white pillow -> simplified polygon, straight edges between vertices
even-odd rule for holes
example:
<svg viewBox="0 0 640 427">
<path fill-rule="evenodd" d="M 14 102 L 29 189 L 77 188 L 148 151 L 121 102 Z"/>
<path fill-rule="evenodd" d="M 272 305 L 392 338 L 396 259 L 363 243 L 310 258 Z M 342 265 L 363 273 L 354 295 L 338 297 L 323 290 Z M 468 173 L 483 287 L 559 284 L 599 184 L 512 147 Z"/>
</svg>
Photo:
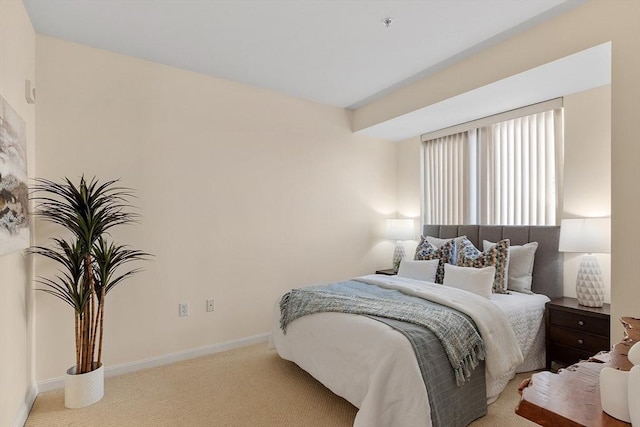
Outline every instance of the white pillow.
<svg viewBox="0 0 640 427">
<path fill-rule="evenodd" d="M 465 290 L 487 298 L 491 297 L 495 273 L 495 266 L 479 268 L 471 267 L 462 267 L 449 264 L 444 264 L 445 272 L 443 285 Z"/>
<path fill-rule="evenodd" d="M 412 279 L 431 282 L 435 282 L 436 273 L 440 261 L 439 259 L 427 260 L 412 260 L 402 259 L 397 274 L 398 276 Z"/>
<path fill-rule="evenodd" d="M 506 268 L 507 270 L 506 276 L 507 278 L 506 287 L 510 290 L 528 294 L 532 294 L 531 289 L 532 276 L 535 254 L 538 246 L 538 242 L 531 242 L 524 245 L 511 245 L 509 249 L 509 255 Z M 495 244 L 487 240 L 483 240 L 483 246 L 485 250 Z"/>
</svg>

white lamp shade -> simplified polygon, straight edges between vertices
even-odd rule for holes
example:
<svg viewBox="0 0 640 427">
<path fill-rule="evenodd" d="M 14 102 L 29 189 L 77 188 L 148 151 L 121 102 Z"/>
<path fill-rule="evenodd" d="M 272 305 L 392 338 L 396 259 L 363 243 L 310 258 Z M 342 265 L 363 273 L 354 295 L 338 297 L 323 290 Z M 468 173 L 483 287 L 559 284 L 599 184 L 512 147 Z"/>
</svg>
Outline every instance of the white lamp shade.
<svg viewBox="0 0 640 427">
<path fill-rule="evenodd" d="M 587 253 L 610 253 L 611 249 L 610 234 L 611 222 L 609 217 L 605 218 L 594 218 L 562 219 L 561 226 L 559 244 L 559 251 L 564 252 Z"/>
<path fill-rule="evenodd" d="M 385 238 L 392 240 L 410 240 L 414 239 L 414 219 L 386 219 L 386 229 Z"/>
</svg>

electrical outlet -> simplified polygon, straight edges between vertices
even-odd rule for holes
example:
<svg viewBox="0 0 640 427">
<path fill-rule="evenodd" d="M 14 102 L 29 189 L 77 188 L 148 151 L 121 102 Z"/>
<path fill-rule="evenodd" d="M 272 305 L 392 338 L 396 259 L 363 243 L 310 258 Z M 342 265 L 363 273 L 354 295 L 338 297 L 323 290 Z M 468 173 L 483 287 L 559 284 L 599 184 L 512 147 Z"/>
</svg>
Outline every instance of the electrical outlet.
<svg viewBox="0 0 640 427">
<path fill-rule="evenodd" d="M 189 306 L 188 302 L 182 302 L 184 303 L 179 303 L 179 315 L 180 317 L 189 316 Z"/>
<path fill-rule="evenodd" d="M 212 297 L 211 299 L 207 299 L 207 309 L 206 307 L 207 312 L 213 312 L 215 309 L 214 300 Z"/>
</svg>

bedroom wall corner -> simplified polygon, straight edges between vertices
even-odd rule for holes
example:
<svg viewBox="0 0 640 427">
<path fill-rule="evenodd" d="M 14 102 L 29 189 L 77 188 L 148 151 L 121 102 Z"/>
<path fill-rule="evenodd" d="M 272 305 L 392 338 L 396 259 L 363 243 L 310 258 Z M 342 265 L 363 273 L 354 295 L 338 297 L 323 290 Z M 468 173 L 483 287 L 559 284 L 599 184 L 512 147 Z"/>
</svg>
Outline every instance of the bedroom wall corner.
<svg viewBox="0 0 640 427">
<path fill-rule="evenodd" d="M 564 194 L 563 204 L 566 217 L 575 217 L 595 215 L 600 216 L 611 215 L 611 106 L 610 102 L 611 86 L 608 85 L 582 92 L 565 96 L 565 143 Z M 398 205 L 406 210 L 420 209 L 420 189 L 421 175 L 419 136 L 398 143 Z M 575 281 L 580 258 L 580 254 L 565 254 L 564 275 L 564 296 L 575 297 Z M 606 301 L 610 302 L 611 272 L 611 256 L 607 254 L 599 254 L 606 290 Z M 407 243 L 407 254 L 410 249 Z"/>
<path fill-rule="evenodd" d="M 30 258 L 24 250 L 0 256 L 0 426 L 22 426 L 35 399 L 36 387 L 34 378 L 33 330 L 32 263 Z M 35 82 L 35 32 L 21 0 L 2 0 L 0 4 L 0 94 L 26 123 L 28 177 L 34 177 L 35 155 L 35 106 L 27 103 L 25 97 L 25 78 Z"/>
<path fill-rule="evenodd" d="M 396 210 L 396 144 L 351 133 L 349 111 L 297 99 L 270 91 L 97 49 L 38 34 L 36 46 L 38 90 L 38 175 L 52 179 L 75 178 L 83 173 L 103 179 L 121 178 L 123 184 L 136 190 L 141 224 L 114 232 L 114 237 L 155 255 L 154 260 L 144 265 L 145 271 L 112 291 L 106 308 L 104 360 L 106 368 L 263 334 L 271 329 L 272 311 L 279 296 L 293 287 L 329 282 L 370 273 L 390 265 L 394 245 L 375 233 L 377 226 Z M 37 354 L 48 355 L 37 360 L 36 375 L 39 382 L 61 377 L 73 359 L 73 322 L 67 306 L 40 292 L 37 297 Z M 178 302 L 190 303 L 190 316 L 178 318 Z M 215 298 L 215 312 L 205 312 L 207 298 Z M 38 275 L 47 270 L 36 260 Z M 47 237 L 43 230 L 38 230 L 38 241 Z"/>
<path fill-rule="evenodd" d="M 600 44 L 610 41 L 612 46 L 611 121 L 611 163 L 616 166 L 611 169 L 611 207 L 612 229 L 611 280 L 611 334 L 613 343 L 619 341 L 621 330 L 616 319 L 625 316 L 640 316 L 640 287 L 638 283 L 640 276 L 640 263 L 635 262 L 636 245 L 640 238 L 640 188 L 637 184 L 640 180 L 640 120 L 640 78 L 640 27 L 637 22 L 640 11 L 640 1 L 611 0 L 607 1 L 588 1 L 561 15 L 515 36 L 504 42 L 422 80 L 405 87 L 356 110 L 354 114 L 354 129 L 361 129 L 467 91 Z"/>
<path fill-rule="evenodd" d="M 409 241 L 405 242 L 405 249 L 408 257 L 412 259 L 421 233 L 421 210 L 420 199 L 421 201 L 420 186 L 410 184 L 421 181 L 420 142 L 419 136 L 396 142 L 398 155 L 397 164 L 397 175 L 398 179 L 397 192 L 397 197 L 398 213 L 399 217 L 415 218 L 415 224 L 416 228 L 415 232 L 416 240 Z"/>
</svg>

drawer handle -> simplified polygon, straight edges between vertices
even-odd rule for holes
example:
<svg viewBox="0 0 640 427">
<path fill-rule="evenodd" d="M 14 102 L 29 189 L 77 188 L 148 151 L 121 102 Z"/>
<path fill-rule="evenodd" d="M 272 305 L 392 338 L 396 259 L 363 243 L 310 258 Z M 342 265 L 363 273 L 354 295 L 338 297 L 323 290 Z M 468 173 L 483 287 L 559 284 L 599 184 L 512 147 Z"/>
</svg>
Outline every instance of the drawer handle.
<svg viewBox="0 0 640 427">
<path fill-rule="evenodd" d="M 584 342 L 582 339 L 578 339 L 578 344 L 582 345 Z"/>
<path fill-rule="evenodd" d="M 580 320 L 578 322 L 579 327 L 580 326 L 584 326 L 584 321 Z"/>
</svg>

